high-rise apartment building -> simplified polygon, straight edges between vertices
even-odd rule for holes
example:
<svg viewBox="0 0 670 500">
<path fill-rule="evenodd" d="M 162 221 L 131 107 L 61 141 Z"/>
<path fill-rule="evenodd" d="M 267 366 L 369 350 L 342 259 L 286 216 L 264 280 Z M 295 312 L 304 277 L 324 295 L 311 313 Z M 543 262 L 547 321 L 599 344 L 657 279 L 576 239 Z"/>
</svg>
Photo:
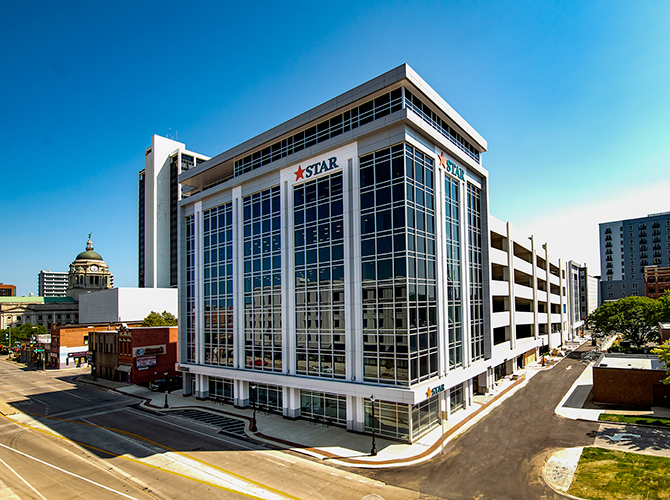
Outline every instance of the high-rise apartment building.
<svg viewBox="0 0 670 500">
<path fill-rule="evenodd" d="M 639 218 L 603 223 L 599 223 L 600 247 L 601 282 L 601 297 L 602 301 L 613 300 L 628 296 L 645 294 L 644 270 L 645 266 L 654 265 L 665 267 L 670 266 L 670 211 Z"/>
<path fill-rule="evenodd" d="M 359 432 L 370 432 L 372 404 L 377 408 L 377 433 L 411 442 L 438 425 L 438 409 L 450 415 L 472 404 L 474 393 L 487 391 L 498 378 L 533 360 L 542 345 L 560 346 L 565 339 L 569 321 L 565 266 L 541 251 L 500 235 L 498 289 L 518 292 L 517 299 L 496 317 L 501 339 L 493 341 L 488 200 L 488 173 L 481 164 L 487 142 L 408 65 L 402 65 L 180 174 L 179 181 L 192 191 L 179 202 L 179 234 L 180 366 L 185 376 L 185 394 L 221 399 L 242 406 L 253 403 L 290 418 L 318 419 Z M 523 276 L 524 286 L 514 284 Z"/>
<path fill-rule="evenodd" d="M 151 146 L 145 150 L 145 168 L 139 172 L 138 185 L 139 190 L 138 251 L 138 287 L 167 288 L 177 286 L 177 211 L 179 201 L 185 193 L 179 186 L 178 175 L 205 161 L 208 157 L 186 150 L 184 144 L 161 136 L 153 135 Z"/>
<path fill-rule="evenodd" d="M 53 272 L 49 270 L 41 270 L 38 275 L 38 295 L 45 297 L 67 297 L 68 281 L 68 272 Z"/>
</svg>

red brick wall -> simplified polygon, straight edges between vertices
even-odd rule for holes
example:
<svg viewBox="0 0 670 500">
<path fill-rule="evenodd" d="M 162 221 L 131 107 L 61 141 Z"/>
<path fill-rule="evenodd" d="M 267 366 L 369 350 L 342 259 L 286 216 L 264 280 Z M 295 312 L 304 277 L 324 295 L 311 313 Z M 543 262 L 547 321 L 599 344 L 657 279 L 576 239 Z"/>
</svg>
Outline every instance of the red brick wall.
<svg viewBox="0 0 670 500">
<path fill-rule="evenodd" d="M 164 378 L 164 373 L 168 371 L 168 377 L 179 375 L 175 368 L 177 357 L 177 351 L 178 327 L 145 327 L 141 328 L 131 328 L 132 336 L 131 349 L 157 345 L 166 345 L 166 353 L 156 355 L 156 365 L 143 370 L 137 369 L 135 356 L 133 362 L 132 382 L 135 384 L 143 384 L 155 380 Z"/>
<path fill-rule="evenodd" d="M 664 385 L 658 381 L 666 377 L 665 371 L 661 371 L 604 367 L 593 367 L 593 398 L 594 402 L 619 404 L 624 405 L 649 407 L 653 405 L 653 385 Z"/>
</svg>

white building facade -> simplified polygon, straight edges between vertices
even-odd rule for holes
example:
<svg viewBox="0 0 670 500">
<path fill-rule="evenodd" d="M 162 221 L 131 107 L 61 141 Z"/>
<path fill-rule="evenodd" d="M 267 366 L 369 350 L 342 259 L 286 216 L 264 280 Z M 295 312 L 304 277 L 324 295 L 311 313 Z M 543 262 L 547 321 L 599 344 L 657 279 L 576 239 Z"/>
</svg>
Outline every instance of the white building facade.
<svg viewBox="0 0 670 500">
<path fill-rule="evenodd" d="M 563 345 L 566 341 L 574 340 L 581 325 L 578 301 L 574 303 L 573 289 L 578 292 L 578 280 L 573 283 L 573 265 L 552 254 L 547 243 L 537 244 L 534 238 L 518 234 L 509 222 L 504 222 L 490 216 L 492 320 L 494 351 L 494 359 L 504 359 L 507 364 L 506 374 L 515 368 L 520 368 L 537 359 L 537 354 Z M 499 364 L 497 377 L 503 372 Z"/>
<path fill-rule="evenodd" d="M 138 286 L 150 288 L 168 288 L 177 286 L 177 207 L 183 193 L 178 184 L 178 175 L 210 158 L 187 150 L 184 144 L 158 135 L 153 135 L 151 145 L 145 151 L 145 168 L 139 172 L 138 181 L 139 198 L 138 243 Z"/>
<path fill-rule="evenodd" d="M 153 311 L 160 313 L 165 311 L 178 317 L 178 294 L 176 289 L 166 288 L 129 288 L 121 287 L 106 290 L 90 292 L 79 296 L 79 319 L 81 324 L 98 323 L 133 322 L 140 322 Z"/>
<path fill-rule="evenodd" d="M 470 405 L 475 392 L 486 392 L 498 377 L 515 370 L 515 357 L 540 346 L 544 327 L 547 343 L 559 345 L 563 330 L 562 295 L 557 295 L 559 310 L 554 311 L 554 287 L 562 287 L 560 273 L 554 277 L 552 264 L 527 263 L 528 271 L 544 278 L 546 311 L 541 328 L 534 318 L 530 337 L 514 335 L 502 347 L 494 345 L 489 260 L 488 174 L 481 164 L 487 142 L 407 65 L 403 65 L 181 174 L 179 181 L 193 190 L 179 205 L 180 369 L 185 373 L 185 394 L 222 399 L 243 407 L 253 402 L 287 417 L 324 421 L 360 432 L 371 431 L 371 401 L 375 402 L 378 434 L 411 442 L 438 425 L 438 410 L 450 415 Z M 519 311 L 518 324 L 528 322 Z"/>
</svg>

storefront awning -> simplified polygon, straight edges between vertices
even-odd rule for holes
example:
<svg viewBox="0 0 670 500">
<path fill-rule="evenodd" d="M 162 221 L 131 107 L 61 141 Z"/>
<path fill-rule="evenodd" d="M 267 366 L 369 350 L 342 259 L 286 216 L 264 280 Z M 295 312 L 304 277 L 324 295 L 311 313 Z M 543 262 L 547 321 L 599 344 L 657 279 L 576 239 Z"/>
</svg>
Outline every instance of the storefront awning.
<svg viewBox="0 0 670 500">
<path fill-rule="evenodd" d="M 123 364 L 118 366 L 117 371 L 126 372 L 126 373 L 130 373 L 132 369 L 132 365 L 127 365 Z"/>
</svg>

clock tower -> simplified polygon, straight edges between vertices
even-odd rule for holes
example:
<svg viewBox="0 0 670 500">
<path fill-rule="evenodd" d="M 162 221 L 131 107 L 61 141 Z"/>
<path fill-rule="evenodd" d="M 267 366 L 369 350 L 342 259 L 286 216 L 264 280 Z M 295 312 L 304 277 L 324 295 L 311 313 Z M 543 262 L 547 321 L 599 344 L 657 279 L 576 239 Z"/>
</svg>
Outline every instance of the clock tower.
<svg viewBox="0 0 670 500">
<path fill-rule="evenodd" d="M 109 267 L 98 253 L 94 251 L 90 233 L 87 243 L 86 250 L 77 255 L 76 259 L 70 264 L 68 275 L 68 288 L 67 295 L 77 300 L 80 294 L 95 291 L 112 288 L 113 281 L 113 277 L 109 271 Z"/>
</svg>

